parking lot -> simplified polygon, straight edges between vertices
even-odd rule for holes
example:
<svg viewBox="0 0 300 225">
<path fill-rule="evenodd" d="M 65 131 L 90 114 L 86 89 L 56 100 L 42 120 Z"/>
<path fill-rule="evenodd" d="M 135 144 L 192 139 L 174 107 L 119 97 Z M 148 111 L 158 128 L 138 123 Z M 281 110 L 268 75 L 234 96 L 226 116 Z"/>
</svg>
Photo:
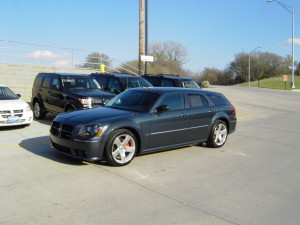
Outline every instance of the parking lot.
<svg viewBox="0 0 300 225">
<path fill-rule="evenodd" d="M 222 92 L 231 100 L 237 111 L 238 123 L 236 132 L 228 136 L 227 142 L 222 148 L 214 149 L 203 146 L 194 146 L 135 157 L 131 164 L 124 167 L 110 167 L 104 164 L 95 164 L 78 161 L 55 152 L 49 146 L 49 129 L 53 116 L 49 115 L 46 120 L 33 122 L 28 128 L 0 128 L 0 225 L 25 224 L 117 224 L 131 225 L 152 224 L 204 224 L 211 225 L 215 224 L 266 225 L 286 224 L 290 225 L 299 224 L 300 196 L 300 92 L 291 92 L 256 88 L 228 87 L 215 87 L 210 90 Z"/>
</svg>

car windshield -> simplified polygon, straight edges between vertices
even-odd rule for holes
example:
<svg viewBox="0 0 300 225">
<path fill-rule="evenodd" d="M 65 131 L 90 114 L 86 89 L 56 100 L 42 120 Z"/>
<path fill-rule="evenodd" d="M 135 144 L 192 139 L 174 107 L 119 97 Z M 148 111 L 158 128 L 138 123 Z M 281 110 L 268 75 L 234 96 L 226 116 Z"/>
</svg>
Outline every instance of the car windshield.
<svg viewBox="0 0 300 225">
<path fill-rule="evenodd" d="M 0 87 L 0 100 L 5 100 L 18 99 L 19 97 L 11 90 L 7 87 Z"/>
<path fill-rule="evenodd" d="M 122 77 L 124 78 L 120 78 L 120 80 L 123 86 L 127 88 L 126 89 L 134 88 L 139 87 L 152 87 L 151 83 L 148 82 L 148 81 L 141 77 Z"/>
<path fill-rule="evenodd" d="M 131 111 L 146 112 L 148 112 L 152 107 L 156 101 L 159 96 L 159 94 L 142 91 L 125 91 L 115 97 L 106 104 L 105 107 L 109 107 L 114 108 Z"/>
<path fill-rule="evenodd" d="M 94 90 L 101 90 L 101 87 L 95 79 L 87 77 L 88 78 L 78 77 L 65 77 L 61 79 L 62 83 L 63 89 L 68 91 L 75 90 L 87 90 L 85 89 Z"/>
<path fill-rule="evenodd" d="M 197 83 L 193 80 L 187 79 L 180 79 L 179 81 L 178 79 L 179 85 L 180 87 L 189 88 L 201 89 Z"/>
</svg>

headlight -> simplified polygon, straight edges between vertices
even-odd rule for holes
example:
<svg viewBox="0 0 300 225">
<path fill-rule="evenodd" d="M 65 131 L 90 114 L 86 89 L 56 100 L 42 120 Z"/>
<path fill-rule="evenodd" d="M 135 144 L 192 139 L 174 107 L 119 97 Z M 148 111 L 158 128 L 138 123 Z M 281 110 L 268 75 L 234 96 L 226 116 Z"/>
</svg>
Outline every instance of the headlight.
<svg viewBox="0 0 300 225">
<path fill-rule="evenodd" d="M 79 99 L 80 103 L 85 107 L 87 108 L 91 108 L 92 106 L 92 99 L 91 98 L 87 98 L 85 99 Z"/>
<path fill-rule="evenodd" d="M 81 130 L 80 135 L 81 136 L 91 137 L 100 136 L 106 128 L 107 127 L 105 127 L 100 124 L 87 124 L 89 125 L 85 125 Z"/>
<path fill-rule="evenodd" d="M 26 107 L 26 111 L 28 112 L 32 111 L 29 105 Z"/>
</svg>

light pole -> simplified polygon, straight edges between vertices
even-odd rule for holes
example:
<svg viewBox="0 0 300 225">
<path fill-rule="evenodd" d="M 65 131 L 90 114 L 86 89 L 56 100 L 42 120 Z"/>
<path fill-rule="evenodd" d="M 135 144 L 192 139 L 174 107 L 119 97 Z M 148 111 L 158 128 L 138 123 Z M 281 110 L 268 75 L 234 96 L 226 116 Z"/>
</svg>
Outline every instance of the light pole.
<svg viewBox="0 0 300 225">
<path fill-rule="evenodd" d="M 250 61 L 251 54 L 257 50 L 257 49 L 262 48 L 260 46 L 256 48 L 251 52 L 249 53 L 248 60 L 248 64 L 249 62 L 248 67 L 248 85 L 250 88 L 250 70 L 251 66 Z"/>
<path fill-rule="evenodd" d="M 279 1 L 275 0 L 267 0 L 268 3 L 275 1 L 276 2 L 282 7 L 290 13 L 292 14 L 292 80 L 290 86 L 291 88 L 295 88 L 294 75 L 294 8 Z"/>
</svg>

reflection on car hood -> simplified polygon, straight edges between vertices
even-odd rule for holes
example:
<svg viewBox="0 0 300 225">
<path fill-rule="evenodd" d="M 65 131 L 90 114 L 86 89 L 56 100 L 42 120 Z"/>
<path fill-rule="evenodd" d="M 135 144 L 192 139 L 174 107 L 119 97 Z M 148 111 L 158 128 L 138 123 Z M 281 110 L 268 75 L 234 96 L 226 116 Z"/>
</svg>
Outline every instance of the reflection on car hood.
<svg viewBox="0 0 300 225">
<path fill-rule="evenodd" d="M 109 93 L 104 91 L 96 90 L 77 90 L 75 91 L 66 91 L 66 93 L 68 93 L 79 96 L 84 97 L 104 97 L 111 98 L 115 96 L 115 94 Z"/>
<path fill-rule="evenodd" d="M 10 110 L 25 109 L 28 105 L 27 103 L 20 99 L 14 99 L 10 100 L 0 100 L 0 110 Z"/>
<path fill-rule="evenodd" d="M 100 122 L 106 121 L 116 117 L 132 116 L 133 112 L 115 109 L 107 107 L 98 107 L 96 108 L 88 109 L 73 111 L 74 112 L 63 113 L 58 116 L 55 120 L 64 121 L 68 120 L 68 123 L 72 121 L 76 122 L 77 123 L 83 123 Z"/>
</svg>

